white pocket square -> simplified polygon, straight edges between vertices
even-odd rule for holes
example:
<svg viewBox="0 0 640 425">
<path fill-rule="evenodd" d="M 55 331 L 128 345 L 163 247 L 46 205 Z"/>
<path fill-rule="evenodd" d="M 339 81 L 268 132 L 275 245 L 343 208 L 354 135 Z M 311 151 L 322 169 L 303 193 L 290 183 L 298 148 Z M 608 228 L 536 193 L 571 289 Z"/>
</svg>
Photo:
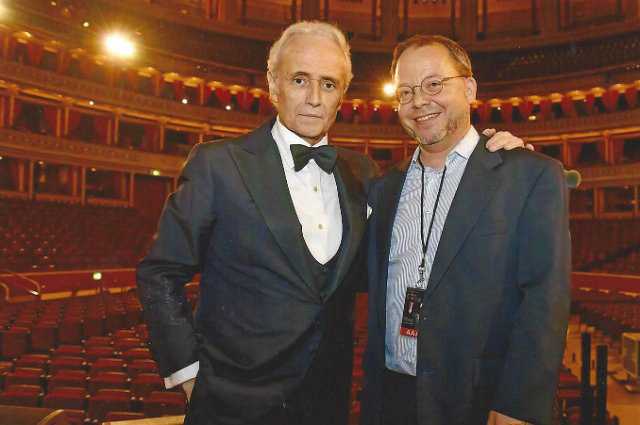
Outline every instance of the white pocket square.
<svg viewBox="0 0 640 425">
<path fill-rule="evenodd" d="M 372 212 L 372 208 L 367 204 L 367 219 L 369 218 Z"/>
</svg>

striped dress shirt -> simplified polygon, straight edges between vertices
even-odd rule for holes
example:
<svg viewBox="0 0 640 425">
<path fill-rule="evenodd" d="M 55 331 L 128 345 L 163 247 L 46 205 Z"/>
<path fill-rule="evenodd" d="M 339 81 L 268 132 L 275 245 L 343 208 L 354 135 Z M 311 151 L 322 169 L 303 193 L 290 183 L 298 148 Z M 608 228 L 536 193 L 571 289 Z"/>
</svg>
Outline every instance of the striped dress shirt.
<svg viewBox="0 0 640 425">
<path fill-rule="evenodd" d="M 397 211 L 393 225 L 389 255 L 389 265 L 387 283 L 386 323 L 385 346 L 385 362 L 388 369 L 408 375 L 416 376 L 417 338 L 399 334 L 407 288 L 417 286 L 419 276 L 418 269 L 423 256 L 420 223 L 422 176 L 422 165 L 417 161 L 421 150 L 417 148 L 413 155 L 402 190 Z M 470 127 L 467 133 L 446 158 L 446 172 L 426 256 L 424 289 L 427 285 L 439 242 L 449 210 L 469 159 L 479 140 L 479 136 L 474 127 Z M 424 207 L 425 238 L 431 220 L 443 170 L 438 170 L 425 166 Z"/>
</svg>

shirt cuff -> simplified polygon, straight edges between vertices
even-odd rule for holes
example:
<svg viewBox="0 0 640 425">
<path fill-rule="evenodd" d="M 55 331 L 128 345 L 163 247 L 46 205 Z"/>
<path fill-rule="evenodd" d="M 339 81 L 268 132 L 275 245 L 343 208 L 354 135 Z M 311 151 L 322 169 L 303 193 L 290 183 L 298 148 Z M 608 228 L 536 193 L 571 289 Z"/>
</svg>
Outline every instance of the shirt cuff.
<svg viewBox="0 0 640 425">
<path fill-rule="evenodd" d="M 199 363 L 198 361 L 186 367 L 175 372 L 169 376 L 164 378 L 164 383 L 166 388 L 169 389 L 181 384 L 191 379 L 195 378 L 198 372 L 199 368 Z"/>
</svg>

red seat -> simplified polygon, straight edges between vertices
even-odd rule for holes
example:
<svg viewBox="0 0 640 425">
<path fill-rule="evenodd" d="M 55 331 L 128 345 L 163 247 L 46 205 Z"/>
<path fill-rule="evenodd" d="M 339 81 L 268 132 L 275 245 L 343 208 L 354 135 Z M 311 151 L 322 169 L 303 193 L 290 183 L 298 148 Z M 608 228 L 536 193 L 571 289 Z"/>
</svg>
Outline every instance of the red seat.
<svg viewBox="0 0 640 425">
<path fill-rule="evenodd" d="M 97 314 L 90 314 L 84 319 L 83 324 L 83 333 L 85 337 L 89 337 L 100 336 L 104 335 L 105 331 L 105 320 L 104 316 L 99 313 Z"/>
<path fill-rule="evenodd" d="M 154 417 L 172 415 L 181 415 L 185 413 L 186 401 L 184 393 L 180 392 L 166 392 L 152 391 L 146 399 L 144 399 L 143 406 L 143 411 L 146 417 Z"/>
<path fill-rule="evenodd" d="M 95 395 L 89 398 L 89 402 L 88 417 L 93 421 L 100 423 L 104 420 L 108 412 L 115 411 L 132 411 L 132 399 L 130 390 L 120 389 L 102 389 Z"/>
<path fill-rule="evenodd" d="M 60 324 L 58 331 L 58 338 L 60 344 L 78 344 L 81 342 L 83 334 L 83 327 L 82 318 L 75 316 L 65 317 Z"/>
<path fill-rule="evenodd" d="M 59 409 L 70 409 L 85 410 L 88 397 L 88 395 L 85 388 L 75 387 L 66 387 L 62 386 L 49 391 L 49 392 L 44 398 L 43 403 L 43 407 L 47 407 Z"/>
<path fill-rule="evenodd" d="M 0 357 L 7 359 L 11 359 L 16 358 L 29 351 L 29 338 L 30 332 L 28 328 L 14 327 L 7 330 L 0 330 Z"/>
<path fill-rule="evenodd" d="M 140 398 L 146 398 L 151 392 L 156 391 L 160 391 L 164 390 L 164 380 L 156 373 L 141 373 L 132 379 L 131 384 L 131 390 L 134 396 Z"/>
<path fill-rule="evenodd" d="M 116 331 L 115 331 L 113 335 L 114 339 L 135 338 L 139 337 L 138 336 L 135 330 L 129 329 L 121 329 Z"/>
<path fill-rule="evenodd" d="M 136 359 L 152 359 L 151 353 L 148 348 L 133 348 L 125 351 L 121 356 L 129 363 Z"/>
<path fill-rule="evenodd" d="M 135 348 L 140 347 L 144 347 L 144 343 L 138 338 L 136 337 L 134 338 L 118 338 L 114 339 L 114 348 L 119 351 L 124 351 Z"/>
<path fill-rule="evenodd" d="M 98 372 L 94 377 L 90 377 L 88 385 L 90 395 L 96 394 L 100 389 L 109 389 L 113 388 L 120 389 L 128 389 L 130 385 L 130 380 L 125 372 Z"/>
<path fill-rule="evenodd" d="M 52 357 L 68 356 L 83 357 L 85 352 L 84 348 L 80 345 L 61 345 L 53 351 Z"/>
<path fill-rule="evenodd" d="M 7 373 L 5 380 L 5 385 L 7 386 L 20 384 L 31 385 L 35 385 L 39 386 L 43 384 L 44 380 L 44 373 L 43 369 L 39 368 L 17 368 L 12 372 Z"/>
<path fill-rule="evenodd" d="M 58 328 L 57 323 L 49 321 L 51 322 L 42 322 L 35 325 L 31 328 L 31 350 L 39 352 L 48 352 L 58 344 Z"/>
<path fill-rule="evenodd" d="M 111 346 L 112 344 L 112 338 L 109 336 L 90 336 L 85 342 L 85 347 L 95 347 L 99 346 L 102 347 Z"/>
<path fill-rule="evenodd" d="M 50 358 L 49 354 L 24 354 L 14 361 L 15 367 L 34 367 L 43 369 L 47 369 Z"/>
<path fill-rule="evenodd" d="M 83 357 L 66 356 L 61 357 L 57 357 L 52 359 L 49 364 L 49 370 L 50 374 L 54 374 L 60 370 L 65 369 L 85 370 L 87 366 L 86 362 Z"/>
<path fill-rule="evenodd" d="M 37 385 L 12 385 L 7 387 L 7 388 L 4 392 L 0 393 L 0 405 L 4 404 L 7 405 L 17 405 L 31 407 L 38 407 L 43 394 L 43 392 L 41 387 Z"/>
<path fill-rule="evenodd" d="M 58 387 L 77 387 L 86 388 L 87 384 L 88 376 L 86 371 L 82 370 L 66 370 L 64 369 L 59 371 L 49 379 L 48 386 L 49 391 Z"/>
<path fill-rule="evenodd" d="M 157 363 L 151 359 L 135 359 L 128 363 L 127 369 L 128 373 L 132 378 L 136 376 L 140 373 L 157 373 L 158 371 Z"/>
<path fill-rule="evenodd" d="M 126 421 L 133 420 L 145 419 L 144 413 L 134 412 L 110 411 L 106 416 L 104 422 Z"/>
<path fill-rule="evenodd" d="M 107 346 L 93 346 L 87 348 L 85 352 L 85 357 L 89 362 L 93 362 L 100 358 L 105 358 L 114 357 L 115 351 L 113 347 Z"/>
<path fill-rule="evenodd" d="M 91 376 L 96 376 L 97 373 L 110 371 L 117 372 L 123 372 L 126 368 L 126 364 L 124 360 L 119 358 L 98 358 L 91 366 L 90 372 Z"/>
<path fill-rule="evenodd" d="M 74 409 L 64 409 L 64 413 L 70 425 L 85 425 L 86 414 L 86 410 Z"/>
</svg>

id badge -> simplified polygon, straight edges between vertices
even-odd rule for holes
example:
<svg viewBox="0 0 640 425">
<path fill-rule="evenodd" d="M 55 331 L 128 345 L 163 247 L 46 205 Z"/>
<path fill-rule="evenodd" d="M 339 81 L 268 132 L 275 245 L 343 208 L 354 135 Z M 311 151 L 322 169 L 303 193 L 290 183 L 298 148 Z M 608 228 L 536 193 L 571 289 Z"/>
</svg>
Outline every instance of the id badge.
<svg viewBox="0 0 640 425">
<path fill-rule="evenodd" d="M 425 291 L 425 289 L 409 287 L 406 292 L 402 320 L 400 328 L 400 334 L 405 336 L 414 337 L 418 337 L 418 331 L 417 326 L 419 322 L 419 317 Z"/>
</svg>

